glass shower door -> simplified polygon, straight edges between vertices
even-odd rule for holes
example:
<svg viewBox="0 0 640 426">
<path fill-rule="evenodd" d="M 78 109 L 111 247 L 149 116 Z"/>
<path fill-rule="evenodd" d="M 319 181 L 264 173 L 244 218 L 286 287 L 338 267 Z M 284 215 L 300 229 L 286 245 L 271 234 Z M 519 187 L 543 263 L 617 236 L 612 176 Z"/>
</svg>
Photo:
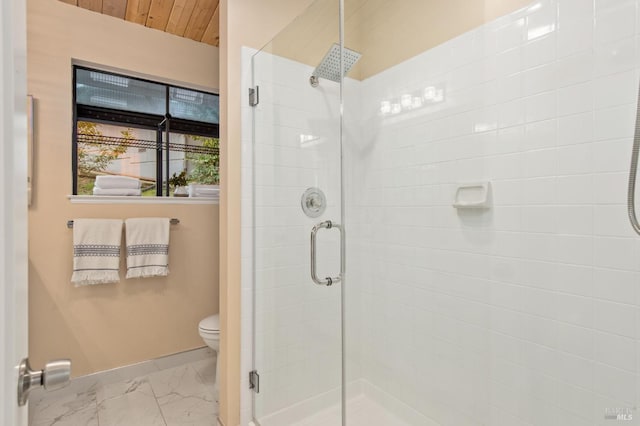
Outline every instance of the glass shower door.
<svg viewBox="0 0 640 426">
<path fill-rule="evenodd" d="M 312 86 L 310 78 L 334 42 L 338 41 L 338 1 L 316 1 L 309 9 L 271 42 L 251 58 L 253 85 L 259 94 L 257 105 L 253 106 L 252 200 L 253 216 L 254 368 L 259 375 L 259 392 L 254 394 L 254 418 L 261 426 L 290 424 L 319 415 L 328 416 L 323 425 L 341 425 L 341 343 L 340 222 L 341 215 L 340 132 L 340 83 L 322 78 Z M 322 42 L 316 40 L 316 34 L 323 34 Z"/>
</svg>

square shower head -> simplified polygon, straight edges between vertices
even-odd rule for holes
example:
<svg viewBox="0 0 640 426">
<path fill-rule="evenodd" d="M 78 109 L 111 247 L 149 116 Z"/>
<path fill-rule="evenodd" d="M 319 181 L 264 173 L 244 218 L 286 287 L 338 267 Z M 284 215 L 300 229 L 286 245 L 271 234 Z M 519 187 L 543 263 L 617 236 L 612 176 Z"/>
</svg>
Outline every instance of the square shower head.
<svg viewBox="0 0 640 426">
<path fill-rule="evenodd" d="M 340 44 L 334 43 L 324 57 L 321 62 L 316 68 L 313 73 L 314 77 L 322 78 L 336 82 L 340 82 Z M 362 54 L 344 47 L 344 54 L 343 58 L 344 62 L 344 74 L 346 75 L 351 68 L 360 58 Z"/>
</svg>

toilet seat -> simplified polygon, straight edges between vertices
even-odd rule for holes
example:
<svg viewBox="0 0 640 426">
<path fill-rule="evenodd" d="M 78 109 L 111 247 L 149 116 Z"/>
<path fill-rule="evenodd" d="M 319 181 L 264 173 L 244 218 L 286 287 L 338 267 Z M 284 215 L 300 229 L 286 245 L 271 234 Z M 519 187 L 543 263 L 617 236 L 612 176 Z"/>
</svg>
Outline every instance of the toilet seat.
<svg viewBox="0 0 640 426">
<path fill-rule="evenodd" d="M 204 333 L 211 334 L 217 334 L 220 332 L 219 319 L 219 315 L 218 314 L 207 317 L 200 321 L 199 326 L 199 330 Z"/>
</svg>

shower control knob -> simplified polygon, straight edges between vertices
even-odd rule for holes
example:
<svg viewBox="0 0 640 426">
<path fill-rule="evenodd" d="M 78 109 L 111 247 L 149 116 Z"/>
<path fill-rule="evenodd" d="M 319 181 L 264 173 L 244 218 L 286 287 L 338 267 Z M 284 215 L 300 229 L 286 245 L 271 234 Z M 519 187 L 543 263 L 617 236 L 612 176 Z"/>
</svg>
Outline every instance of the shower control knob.
<svg viewBox="0 0 640 426">
<path fill-rule="evenodd" d="M 304 212 L 308 217 L 312 218 L 316 218 L 322 215 L 326 208 L 326 198 L 323 192 L 318 188 L 308 188 L 303 194 L 301 200 L 301 206 Z"/>
<path fill-rule="evenodd" d="M 319 198 L 318 194 L 311 194 L 307 200 L 307 207 L 310 208 L 319 208 L 322 204 Z"/>
</svg>

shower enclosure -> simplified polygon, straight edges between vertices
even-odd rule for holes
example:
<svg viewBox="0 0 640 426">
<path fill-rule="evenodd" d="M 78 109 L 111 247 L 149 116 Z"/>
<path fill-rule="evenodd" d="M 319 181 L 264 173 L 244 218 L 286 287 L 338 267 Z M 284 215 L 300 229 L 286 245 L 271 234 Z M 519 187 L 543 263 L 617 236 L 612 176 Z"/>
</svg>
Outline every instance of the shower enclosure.
<svg viewBox="0 0 640 426">
<path fill-rule="evenodd" d="M 243 331 L 243 366 L 246 379 L 242 423 L 266 426 L 388 426 L 419 425 L 442 426 L 544 426 L 640 424 L 640 348 L 640 240 L 628 218 L 627 193 L 640 74 L 640 12 L 637 0 L 460 0 L 446 1 L 316 0 L 261 51 L 244 51 L 245 93 L 252 93 L 243 115 Z"/>
</svg>

